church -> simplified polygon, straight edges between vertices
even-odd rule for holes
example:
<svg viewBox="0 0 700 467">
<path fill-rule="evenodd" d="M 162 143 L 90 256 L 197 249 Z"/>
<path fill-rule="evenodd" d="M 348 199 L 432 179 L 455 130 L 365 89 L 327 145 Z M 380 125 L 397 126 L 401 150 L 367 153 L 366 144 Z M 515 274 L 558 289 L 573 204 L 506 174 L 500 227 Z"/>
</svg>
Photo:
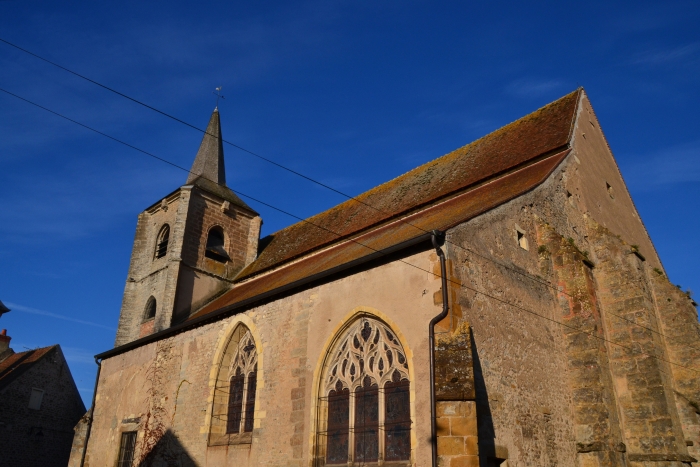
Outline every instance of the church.
<svg viewBox="0 0 700 467">
<path fill-rule="evenodd" d="M 479 467 L 581 466 L 678 467 L 700 464 L 700 332 L 695 301 L 671 284 L 630 195 L 585 91 L 578 89 L 519 120 L 326 211 L 260 239 L 262 217 L 226 186 L 219 113 L 215 109 L 185 184 L 139 213 L 114 348 L 96 356 L 99 366 L 92 408 L 76 428 L 70 467 L 104 466 Z"/>
</svg>

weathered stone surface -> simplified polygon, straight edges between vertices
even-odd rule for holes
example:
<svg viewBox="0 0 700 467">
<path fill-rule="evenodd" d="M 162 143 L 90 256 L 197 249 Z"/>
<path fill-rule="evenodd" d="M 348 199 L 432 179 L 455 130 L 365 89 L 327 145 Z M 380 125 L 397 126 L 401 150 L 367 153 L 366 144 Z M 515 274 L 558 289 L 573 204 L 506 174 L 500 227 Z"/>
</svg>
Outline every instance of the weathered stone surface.
<svg viewBox="0 0 700 467">
<path fill-rule="evenodd" d="M 467 323 L 463 323 L 454 332 L 436 334 L 435 357 L 435 392 L 436 400 L 443 401 L 457 401 L 474 400 L 475 396 L 473 368 L 471 345 L 471 332 Z"/>
</svg>

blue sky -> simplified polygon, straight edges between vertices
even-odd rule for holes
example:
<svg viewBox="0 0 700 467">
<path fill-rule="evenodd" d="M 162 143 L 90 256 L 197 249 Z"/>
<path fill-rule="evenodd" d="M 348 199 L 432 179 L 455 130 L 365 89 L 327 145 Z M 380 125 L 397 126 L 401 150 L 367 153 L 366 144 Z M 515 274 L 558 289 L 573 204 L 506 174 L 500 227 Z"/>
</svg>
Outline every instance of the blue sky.
<svg viewBox="0 0 700 467">
<path fill-rule="evenodd" d="M 639 210 L 672 282 L 700 292 L 698 234 L 700 230 L 700 140 L 699 125 L 700 7 L 697 2 L 436 2 L 406 1 L 360 2 L 335 1 L 276 2 L 54 2 L 0 0 L 0 37 L 203 128 L 215 104 L 214 87 L 223 85 L 222 130 L 226 139 L 351 194 L 357 194 L 494 130 L 583 85 L 588 93 Z M 92 355 L 112 347 L 138 212 L 185 182 L 186 174 L 0 92 L 0 299 L 14 310 L 0 319 L 0 328 L 7 328 L 15 350 L 61 343 L 86 404 L 91 396 L 95 370 Z M 0 43 L 0 87 L 50 108 L 187 168 L 192 164 L 201 134 Z M 343 201 L 341 197 L 232 148 L 225 147 L 228 185 L 300 216 L 309 216 Z M 263 217 L 265 235 L 295 220 L 250 201 Z"/>
</svg>

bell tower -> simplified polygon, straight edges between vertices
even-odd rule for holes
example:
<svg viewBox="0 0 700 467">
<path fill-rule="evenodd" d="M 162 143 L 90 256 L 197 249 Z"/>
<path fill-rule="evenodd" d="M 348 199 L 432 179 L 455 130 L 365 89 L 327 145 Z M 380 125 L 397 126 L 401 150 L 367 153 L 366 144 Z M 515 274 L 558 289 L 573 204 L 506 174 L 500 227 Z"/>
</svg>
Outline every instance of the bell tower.
<svg viewBox="0 0 700 467">
<path fill-rule="evenodd" d="M 256 257 L 262 220 L 259 215 L 226 186 L 223 149 L 219 111 L 215 108 L 185 184 L 144 210 L 138 217 L 135 237 L 121 310 L 115 346 L 119 346 L 182 322 L 200 307 L 232 286 L 234 277 Z"/>
</svg>

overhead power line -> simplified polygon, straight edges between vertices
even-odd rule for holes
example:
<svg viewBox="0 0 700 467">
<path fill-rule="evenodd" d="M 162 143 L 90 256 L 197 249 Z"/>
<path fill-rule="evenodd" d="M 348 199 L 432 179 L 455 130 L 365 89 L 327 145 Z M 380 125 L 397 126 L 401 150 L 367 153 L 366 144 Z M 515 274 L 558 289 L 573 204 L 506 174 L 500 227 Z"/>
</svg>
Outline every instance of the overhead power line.
<svg viewBox="0 0 700 467">
<path fill-rule="evenodd" d="M 0 41 L 12 47 L 95 85 L 173 120 L 212 137 L 219 139 L 219 136 L 209 133 L 205 130 L 187 122 L 159 109 L 112 88 L 19 46 L 0 37 Z M 222 142 L 271 164 L 349 199 L 359 203 L 383 214 L 391 214 L 359 199 L 272 160 L 234 143 L 221 138 Z M 512 267 L 467 247 L 457 244 L 446 239 L 445 242 L 522 276 L 532 281 L 546 286 L 558 292 L 571 297 L 569 293 L 561 290 L 554 284 L 522 270 Z M 667 338 L 663 333 L 622 316 L 609 312 L 613 316 Z M 428 233 L 428 231 L 403 219 L 398 220 L 424 233 Z M 150 155 L 169 164 L 175 165 L 169 161 L 161 159 L 154 155 Z M 104 135 L 113 140 L 112 136 Z M 76 121 L 74 123 L 84 126 Z M 184 170 L 182 167 L 177 167 Z"/>
<path fill-rule="evenodd" d="M 209 133 L 205 130 L 159 109 L 83 75 L 4 39 L 0 38 L 0 42 L 4 43 L 12 47 L 95 85 L 173 120 L 219 140 L 219 136 Z M 295 175 L 344 197 L 359 203 L 382 214 L 393 214 L 387 212 L 346 193 L 275 161 L 225 139 L 221 138 L 222 142 Z M 470 249 L 446 240 L 447 243 L 476 255 L 512 271 L 529 279 L 555 289 L 556 286 L 530 274 L 504 264 Z M 429 233 L 426 230 L 401 218 L 400 221 L 424 233 Z"/>
<path fill-rule="evenodd" d="M 656 360 L 699 373 L 700 370 L 677 363 L 646 352 L 640 352 L 636 349 L 623 344 L 617 343 L 606 338 L 598 335 L 593 331 L 588 331 L 546 316 L 483 291 L 456 281 L 448 277 L 446 281 L 506 305 L 567 328 L 583 333 L 601 341 L 620 347 L 632 353 L 638 352 Z M 137 151 L 188 173 L 193 173 L 185 168 L 115 137 L 107 134 L 66 116 L 2 88 L 0 91 L 50 113 Z M 343 235 L 303 218 L 237 190 L 230 190 L 238 195 L 246 198 L 332 234 L 342 239 Z M 441 275 L 398 258 L 398 261 L 408 266 L 430 274 L 441 279 Z M 351 238 L 347 240 L 372 251 L 387 256 L 385 252 Z M 213 183 L 218 183 L 205 177 Z M 575 297 L 571 296 L 574 300 L 579 301 Z"/>
</svg>

